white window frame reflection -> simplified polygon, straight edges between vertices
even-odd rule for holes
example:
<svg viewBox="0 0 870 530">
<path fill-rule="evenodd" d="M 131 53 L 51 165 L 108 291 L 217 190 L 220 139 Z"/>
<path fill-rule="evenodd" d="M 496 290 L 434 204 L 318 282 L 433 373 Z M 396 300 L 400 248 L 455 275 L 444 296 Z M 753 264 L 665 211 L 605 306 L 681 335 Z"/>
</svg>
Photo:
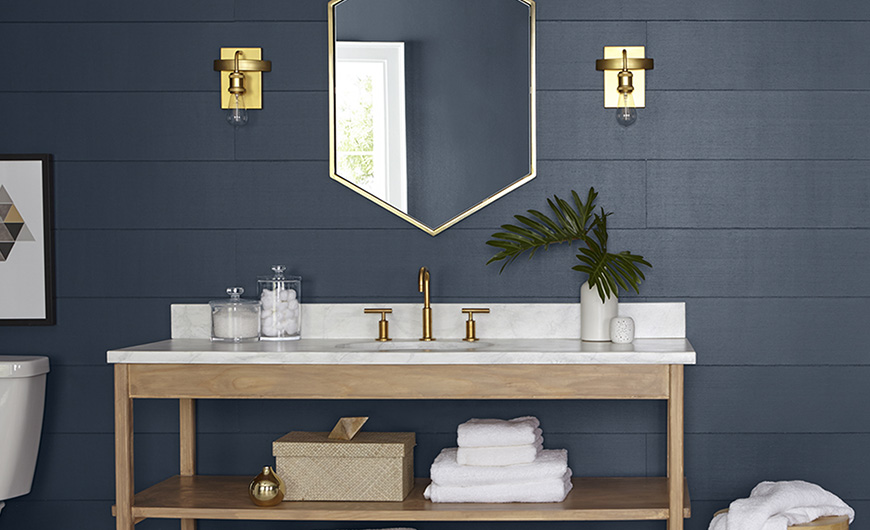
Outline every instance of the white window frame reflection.
<svg viewBox="0 0 870 530">
<path fill-rule="evenodd" d="M 350 75 L 368 75 L 372 77 L 374 150 L 371 154 L 374 164 L 372 180 L 359 186 L 405 213 L 408 213 L 406 143 L 404 42 L 365 42 L 337 41 L 335 50 L 336 70 L 335 80 L 337 97 L 348 92 L 342 89 L 342 84 L 349 82 Z M 364 154 L 337 151 L 337 174 L 343 174 L 340 162 L 346 154 Z M 336 101 L 336 108 L 339 113 L 342 102 Z M 337 116 L 337 125 L 342 123 L 341 117 Z M 343 133 L 339 130 L 335 136 L 342 137 Z"/>
</svg>

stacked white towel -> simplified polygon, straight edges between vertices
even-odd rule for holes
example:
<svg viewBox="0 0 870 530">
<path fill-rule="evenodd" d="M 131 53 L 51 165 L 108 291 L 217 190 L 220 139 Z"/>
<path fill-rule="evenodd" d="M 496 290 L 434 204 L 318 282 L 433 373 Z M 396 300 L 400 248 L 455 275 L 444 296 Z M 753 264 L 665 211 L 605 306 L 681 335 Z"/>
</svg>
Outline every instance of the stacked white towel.
<svg viewBox="0 0 870 530">
<path fill-rule="evenodd" d="M 562 502 L 572 487 L 571 481 L 572 471 L 567 467 L 567 450 L 543 450 L 543 437 L 537 418 L 524 417 L 510 420 L 474 419 L 460 425 L 457 431 L 459 447 L 443 449 L 430 467 L 431 482 L 423 496 L 435 502 L 457 503 L 466 502 L 498 503 L 519 502 Z"/>
<path fill-rule="evenodd" d="M 541 436 L 540 423 L 538 419 L 532 416 L 525 416 L 509 420 L 493 419 L 483 419 L 473 418 L 457 427 L 457 443 L 459 447 L 507 446 L 532 444 Z"/>
<path fill-rule="evenodd" d="M 532 463 L 543 448 L 543 438 L 538 419 L 529 415 L 509 420 L 489 419 L 480 419 L 474 418 L 460 425 L 457 429 L 457 442 L 458 446 L 457 461 L 462 465 L 499 466 Z"/>
</svg>

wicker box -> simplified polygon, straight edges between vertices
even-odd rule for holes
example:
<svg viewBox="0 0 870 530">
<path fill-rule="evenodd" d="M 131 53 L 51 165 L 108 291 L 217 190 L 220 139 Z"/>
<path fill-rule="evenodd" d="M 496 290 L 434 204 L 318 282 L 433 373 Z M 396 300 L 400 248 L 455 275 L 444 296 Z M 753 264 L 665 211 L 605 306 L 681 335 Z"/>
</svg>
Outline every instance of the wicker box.
<svg viewBox="0 0 870 530">
<path fill-rule="evenodd" d="M 309 432 L 293 431 L 273 442 L 273 454 L 276 458 L 276 472 L 286 484 L 285 501 L 300 500 L 339 501 L 402 501 L 412 489 L 414 480 L 413 461 L 414 433 L 392 433 L 360 432 L 350 440 L 333 440 L 328 438 L 328 432 Z"/>
</svg>

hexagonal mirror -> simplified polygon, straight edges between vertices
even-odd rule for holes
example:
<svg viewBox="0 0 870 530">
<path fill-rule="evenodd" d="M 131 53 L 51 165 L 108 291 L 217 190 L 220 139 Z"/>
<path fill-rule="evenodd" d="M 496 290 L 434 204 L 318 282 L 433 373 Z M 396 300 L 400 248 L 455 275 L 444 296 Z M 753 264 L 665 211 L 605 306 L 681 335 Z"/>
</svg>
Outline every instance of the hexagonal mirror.
<svg viewBox="0 0 870 530">
<path fill-rule="evenodd" d="M 429 233 L 433 236 L 535 177 L 535 4 L 533 0 L 333 0 L 329 1 L 330 144 L 330 177 Z"/>
</svg>

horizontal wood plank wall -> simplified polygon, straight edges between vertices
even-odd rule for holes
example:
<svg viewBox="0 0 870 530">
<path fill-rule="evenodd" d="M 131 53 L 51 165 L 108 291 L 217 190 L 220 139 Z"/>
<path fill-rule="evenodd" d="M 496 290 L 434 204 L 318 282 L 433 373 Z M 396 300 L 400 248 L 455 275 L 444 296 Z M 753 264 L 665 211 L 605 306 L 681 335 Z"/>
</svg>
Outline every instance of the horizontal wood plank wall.
<svg viewBox="0 0 870 530">
<path fill-rule="evenodd" d="M 634 301 L 687 301 L 687 332 L 698 352 L 699 366 L 686 368 L 686 466 L 694 514 L 686 528 L 704 530 L 713 514 L 760 481 L 805 478 L 838 493 L 859 511 L 853 530 L 869 530 L 870 484 L 866 479 L 870 426 L 866 415 L 870 292 L 870 123 L 864 110 L 870 73 L 860 62 L 870 49 L 870 2 L 659 0 L 538 0 L 538 178 L 433 239 L 327 178 L 326 0 L 212 0 L 139 2 L 45 0 L 5 4 L 0 23 L 0 46 L 4 51 L 2 153 L 48 152 L 54 154 L 58 325 L 48 328 L 0 327 L 1 353 L 50 355 L 52 362 L 38 469 L 32 493 L 7 503 L 0 525 L 12 528 L 113 528 L 112 371 L 104 362 L 106 350 L 167 337 L 170 302 L 206 302 L 234 284 L 255 290 L 255 278 L 277 262 L 304 276 L 305 302 L 418 302 L 415 271 L 423 264 L 432 270 L 432 298 L 439 302 L 564 302 L 577 300 L 579 276 L 571 270 L 575 249 L 563 246 L 497 274 L 484 241 L 517 212 L 546 208 L 545 198 L 595 186 L 610 212 L 613 247 L 643 254 L 655 265 Z M 270 441 L 291 430 L 328 430 L 339 416 L 371 416 L 367 429 L 417 431 L 416 470 L 422 477 L 440 448 L 455 444 L 455 425 L 471 417 L 540 416 L 547 447 L 567 447 L 575 475 L 665 475 L 665 405 L 659 401 L 630 402 L 500 401 L 216 401 L 202 401 L 197 408 L 199 472 L 251 475 L 270 459 Z M 223 45 L 261 46 L 274 71 L 265 75 L 264 107 L 238 132 L 225 125 L 211 63 Z M 633 127 L 623 130 L 601 105 L 601 74 L 593 69 L 604 45 L 645 45 L 657 68 L 648 74 L 648 104 Z M 155 399 L 135 405 L 137 489 L 177 473 L 178 404 Z M 580 529 L 662 529 L 662 523 L 576 524 Z M 256 528 L 309 529 L 312 525 L 260 523 Z M 200 529 L 241 528 L 238 523 L 202 522 Z M 177 528 L 177 522 L 147 521 L 147 529 Z M 452 523 L 455 529 L 503 528 L 493 525 Z M 419 530 L 441 528 L 437 523 L 418 523 Z"/>
</svg>

